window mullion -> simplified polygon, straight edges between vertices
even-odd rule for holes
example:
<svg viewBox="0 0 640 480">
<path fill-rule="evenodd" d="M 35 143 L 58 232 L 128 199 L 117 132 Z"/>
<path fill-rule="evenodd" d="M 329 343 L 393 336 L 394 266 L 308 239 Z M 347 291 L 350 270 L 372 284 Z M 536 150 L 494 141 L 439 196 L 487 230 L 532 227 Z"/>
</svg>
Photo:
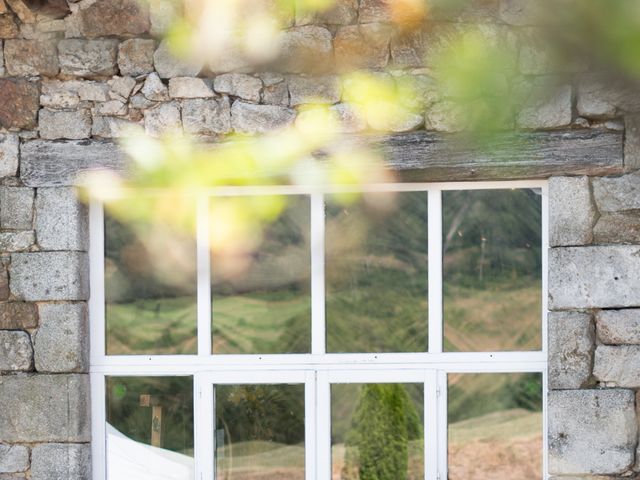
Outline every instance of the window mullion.
<svg viewBox="0 0 640 480">
<path fill-rule="evenodd" d="M 90 373 L 91 393 L 91 413 L 92 423 L 91 427 L 92 441 L 91 445 L 92 451 L 92 478 L 96 480 L 105 480 L 107 475 L 106 448 L 106 402 L 105 375 L 102 373 Z"/>
<path fill-rule="evenodd" d="M 316 413 L 317 417 L 316 438 L 316 480 L 332 480 L 331 436 L 331 393 L 328 375 L 328 371 L 317 371 L 316 376 Z"/>
<path fill-rule="evenodd" d="M 324 194 L 317 192 L 311 195 L 311 210 L 310 214 L 311 234 L 311 265 L 312 329 L 312 339 L 311 352 L 314 354 L 326 354 L 325 288 L 325 207 Z"/>
<path fill-rule="evenodd" d="M 104 245 L 105 241 L 104 220 L 104 205 L 95 199 L 90 205 L 89 216 L 91 241 L 90 242 L 90 275 L 91 295 L 89 301 L 90 323 L 91 330 L 90 343 L 90 352 L 92 365 L 105 357 L 106 345 L 105 337 L 106 333 L 105 308 L 105 291 L 104 268 L 105 258 Z"/>
<path fill-rule="evenodd" d="M 424 423 L 423 427 L 424 435 L 424 446 L 425 480 L 438 480 L 438 406 L 438 386 L 436 372 L 435 370 L 426 370 L 424 384 Z"/>
<path fill-rule="evenodd" d="M 441 353 L 443 349 L 443 300 L 442 296 L 443 292 L 442 285 L 443 280 L 442 271 L 442 191 L 432 188 L 428 192 L 428 316 L 428 353 Z"/>
<path fill-rule="evenodd" d="M 209 236 L 209 196 L 202 195 L 198 197 L 197 203 L 196 222 L 197 274 L 197 330 L 198 356 L 210 356 L 212 352 L 211 299 L 211 282 L 210 259 Z"/>
<path fill-rule="evenodd" d="M 447 373 L 439 369 L 436 376 L 437 386 L 437 455 L 438 459 L 437 474 L 438 480 L 444 480 L 448 478 L 448 392 Z"/>
</svg>

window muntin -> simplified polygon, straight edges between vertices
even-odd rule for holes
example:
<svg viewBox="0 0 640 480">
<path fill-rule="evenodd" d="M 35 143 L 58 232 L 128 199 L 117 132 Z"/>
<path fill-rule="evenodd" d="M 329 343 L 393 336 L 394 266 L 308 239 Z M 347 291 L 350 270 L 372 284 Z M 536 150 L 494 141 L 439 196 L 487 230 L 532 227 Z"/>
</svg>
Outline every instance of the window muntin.
<svg viewBox="0 0 640 480">
<path fill-rule="evenodd" d="M 325 203 L 329 196 L 316 192 L 310 193 L 311 297 L 311 354 L 211 354 L 211 327 L 210 278 L 206 229 L 203 225 L 211 201 L 208 194 L 199 200 L 198 249 L 198 355 L 105 356 L 104 334 L 92 335 L 92 358 L 94 414 L 94 451 L 97 461 L 94 465 L 96 478 L 104 478 L 104 424 L 104 374 L 193 374 L 195 392 L 194 405 L 196 421 L 195 444 L 196 475 L 206 478 L 214 478 L 214 418 L 212 393 L 207 394 L 207 382 L 214 376 L 233 371 L 233 384 L 245 384 L 250 376 L 266 377 L 267 373 L 296 368 L 306 369 L 315 376 L 307 382 L 306 405 L 313 405 L 312 412 L 306 412 L 306 479 L 330 479 L 331 475 L 331 399 L 332 372 L 346 369 L 358 375 L 345 383 L 379 383 L 405 381 L 411 383 L 424 381 L 425 394 L 425 479 L 446 478 L 447 473 L 447 375 L 452 373 L 535 372 L 546 375 L 546 341 L 542 333 L 540 350 L 525 351 L 449 352 L 444 347 L 442 273 L 443 197 L 447 191 L 464 189 L 479 190 L 489 189 L 540 188 L 542 193 L 542 273 L 546 267 L 546 182 L 506 182 L 489 184 L 415 185 L 388 185 L 367 187 L 372 191 L 426 192 L 428 199 L 428 315 L 428 351 L 403 353 L 391 352 L 326 353 L 325 286 Z M 291 195 L 305 193 L 286 187 L 280 189 L 217 189 L 214 195 L 261 194 L 277 194 Z M 103 245 L 98 241 L 92 241 L 92 287 L 100 284 L 103 278 L 102 265 L 97 259 L 103 258 Z M 91 298 L 93 332 L 104 332 L 104 305 L 100 295 Z M 92 232 L 101 232 L 103 227 L 100 206 L 92 208 Z M 545 312 L 545 277 L 543 273 L 540 303 Z M 545 320 L 542 316 L 540 332 L 545 332 Z M 411 378 L 403 378 L 402 373 L 413 372 Z"/>
</svg>

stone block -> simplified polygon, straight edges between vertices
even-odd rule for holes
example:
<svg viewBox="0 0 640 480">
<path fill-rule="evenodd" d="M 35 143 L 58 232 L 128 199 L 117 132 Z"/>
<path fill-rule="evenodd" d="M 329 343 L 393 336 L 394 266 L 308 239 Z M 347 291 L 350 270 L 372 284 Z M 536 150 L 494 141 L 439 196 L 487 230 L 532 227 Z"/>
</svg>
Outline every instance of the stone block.
<svg viewBox="0 0 640 480">
<path fill-rule="evenodd" d="M 290 109 L 282 107 L 266 105 L 256 105 L 236 100 L 231 108 L 231 123 L 233 128 L 236 132 L 249 134 L 264 133 L 290 125 L 294 122 L 296 116 L 294 111 Z"/>
<path fill-rule="evenodd" d="M 585 74 L 580 76 L 577 86 L 577 99 L 576 106 L 578 115 L 589 118 L 599 118 L 604 119 L 613 117 L 625 112 L 635 113 L 640 111 L 640 98 L 637 94 L 637 89 L 616 79 L 596 74 Z"/>
<path fill-rule="evenodd" d="M 390 26 L 383 24 L 370 23 L 370 24 L 348 26 L 342 27 L 337 31 L 334 41 L 335 61 L 338 68 L 386 68 L 389 58 L 389 46 L 393 32 Z"/>
<path fill-rule="evenodd" d="M 71 374 L 39 375 L 18 375 L 4 376 L 0 385 L 0 402 L 3 406 L 3 415 L 0 415 L 0 441 L 13 443 L 22 442 L 90 442 L 90 400 L 89 375 Z"/>
<path fill-rule="evenodd" d="M 88 251 L 88 210 L 78 199 L 75 189 L 68 187 L 56 188 L 39 188 L 35 205 L 36 218 L 35 226 L 38 243 L 42 250 L 73 250 Z"/>
<path fill-rule="evenodd" d="M 131 39 L 120 43 L 118 50 L 118 66 L 121 74 L 135 77 L 153 72 L 154 68 L 153 63 L 153 57 L 156 47 L 155 41 L 151 39 Z"/>
<path fill-rule="evenodd" d="M 33 350 L 30 337 L 28 333 L 23 331 L 0 331 L 0 372 L 27 371 L 31 369 L 33 364 Z"/>
<path fill-rule="evenodd" d="M 525 104 L 517 116 L 517 124 L 520 128 L 535 129 L 549 129 L 561 127 L 569 125 L 572 120 L 572 87 L 569 85 L 563 85 L 551 87 L 546 84 L 546 80 L 542 78 L 543 81 L 535 82 Z"/>
<path fill-rule="evenodd" d="M 17 135 L 13 134 L 0 134 L 0 178 L 11 176 L 15 176 L 17 173 L 19 162 L 18 163 L 19 155 L 19 139 Z"/>
<path fill-rule="evenodd" d="M 136 80 L 131 77 L 127 76 L 120 76 L 113 78 L 107 82 L 110 88 L 109 97 L 114 100 L 125 102 L 127 101 L 136 86 Z"/>
<path fill-rule="evenodd" d="M 57 111 L 46 109 L 41 109 L 39 116 L 39 125 L 40 137 L 44 139 L 71 139 L 69 140 L 78 139 L 89 138 L 91 134 L 91 115 L 89 109 L 83 109 L 68 111 Z"/>
<path fill-rule="evenodd" d="M 549 389 L 577 389 L 583 387 L 588 383 L 591 373 L 595 340 L 595 333 L 590 314 L 575 312 L 550 312 L 548 318 L 549 358 Z"/>
<path fill-rule="evenodd" d="M 607 390 L 569 390 L 549 392 L 548 403 L 548 438 L 549 444 L 548 465 L 549 473 L 553 475 L 586 475 L 601 474 L 616 475 L 624 473 L 633 466 L 638 429 L 635 408 L 634 392 L 630 390 L 611 389 Z"/>
<path fill-rule="evenodd" d="M 403 34 L 397 34 L 392 37 L 390 47 L 391 58 L 394 67 L 399 68 L 418 68 L 424 66 L 425 60 L 425 44 L 427 40 L 423 31 L 417 30 Z"/>
<path fill-rule="evenodd" d="M 0 444 L 0 473 L 8 473 L 23 472 L 29 469 L 30 464 L 29 455 L 29 448 L 21 445 L 12 445 Z"/>
<path fill-rule="evenodd" d="M 82 35 L 90 38 L 108 36 L 135 36 L 147 33 L 150 28 L 149 9 L 147 3 L 136 0 L 98 0 L 79 11 L 79 22 Z"/>
<path fill-rule="evenodd" d="M 294 106 L 309 103 L 326 103 L 333 104 L 339 102 L 341 97 L 341 86 L 339 78 L 332 76 L 322 76 L 306 77 L 294 76 L 289 78 L 289 89 L 290 105 Z"/>
<path fill-rule="evenodd" d="M 125 169 L 125 161 L 122 153 L 117 144 L 109 141 L 87 140 L 56 141 L 40 140 L 34 140 L 23 144 L 21 148 L 20 176 L 25 185 L 36 187 L 61 186 L 69 186 L 77 183 L 79 174 L 88 170 L 101 169 L 110 169 L 121 172 Z"/>
<path fill-rule="evenodd" d="M 35 367 L 38 372 L 86 372 L 88 368 L 88 348 L 89 334 L 86 304 L 82 303 L 74 304 L 39 304 L 40 325 L 34 336 L 34 347 Z"/>
<path fill-rule="evenodd" d="M 126 119 L 106 116 L 93 116 L 92 134 L 94 137 L 111 138 L 120 138 L 130 136 L 132 129 L 138 125 L 138 124 Z"/>
<path fill-rule="evenodd" d="M 35 243 L 35 235 L 33 231 L 28 231 L 7 232 L 0 232 L 0 251 L 10 253 L 29 250 Z"/>
<path fill-rule="evenodd" d="M 170 102 L 161 104 L 154 108 L 150 109 L 144 111 L 144 124 L 147 135 L 157 137 L 170 133 L 174 134 L 182 131 L 181 115 L 179 107 L 176 102 Z"/>
<path fill-rule="evenodd" d="M 187 77 L 177 77 L 169 79 L 169 96 L 172 98 L 210 98 L 215 95 L 210 86 L 201 78 Z"/>
<path fill-rule="evenodd" d="M 296 9 L 296 25 L 320 24 L 333 25 L 346 25 L 356 22 L 358 15 L 358 0 L 336 0 L 327 10 L 309 12 L 298 6 Z"/>
<path fill-rule="evenodd" d="M 640 246 L 593 246 L 591 247 L 572 247 L 551 249 L 549 255 L 549 302 L 551 310 L 597 308 L 616 308 L 640 306 Z"/>
<path fill-rule="evenodd" d="M 18 37 L 20 33 L 19 27 L 11 14 L 5 14 L 0 16 L 0 38 L 5 39 L 9 39 Z"/>
<path fill-rule="evenodd" d="M 633 210 L 628 212 L 608 213 L 603 213 L 598 219 L 593 231 L 593 238 L 595 243 L 606 244 L 606 243 L 625 244 L 640 244 L 640 210 Z"/>
<path fill-rule="evenodd" d="M 111 101 L 104 102 L 97 104 L 94 110 L 98 115 L 111 116 L 123 116 L 128 113 L 128 109 L 127 104 L 122 101 L 118 100 L 109 100 Z"/>
<path fill-rule="evenodd" d="M 0 330 L 13 330 L 32 329 L 38 327 L 38 314 L 36 305 L 32 303 L 16 302 L 2 302 L 0 305 Z"/>
<path fill-rule="evenodd" d="M 210 135 L 225 134 L 231 132 L 231 111 L 228 96 L 217 99 L 193 99 L 183 101 L 182 110 L 182 116 L 184 131 L 189 134 L 194 135 Z"/>
<path fill-rule="evenodd" d="M 605 344 L 611 344 L 615 345 L 622 344 L 640 345 L 640 309 L 625 309 L 621 310 L 603 310 L 596 313 L 596 317 L 597 334 L 600 341 Z"/>
<path fill-rule="evenodd" d="M 41 106 L 56 109 L 74 109 L 78 107 L 80 102 L 80 98 L 78 92 L 82 85 L 82 81 L 70 81 L 46 80 L 42 82 L 40 100 Z"/>
<path fill-rule="evenodd" d="M 327 69 L 331 63 L 332 59 L 332 36 L 330 31 L 323 27 L 310 25 L 306 26 L 295 27 L 283 33 L 280 40 L 280 62 L 284 70 L 290 72 L 321 71 Z"/>
<path fill-rule="evenodd" d="M 82 252 L 33 252 L 31 253 L 17 253 L 11 255 L 10 287 L 11 291 L 18 299 L 30 301 L 65 300 L 86 300 L 89 295 L 89 270 L 87 254 Z"/>
<path fill-rule="evenodd" d="M 6 69 L 9 75 L 14 76 L 54 76 L 58 74 L 59 70 L 58 54 L 56 44 L 50 40 L 27 40 L 18 39 L 14 40 L 7 40 L 4 47 L 5 63 Z"/>
<path fill-rule="evenodd" d="M 550 215 L 549 228 L 549 241 L 551 246 L 566 246 L 591 244 L 593 237 L 593 229 L 597 216 L 597 212 L 591 197 L 589 178 L 585 177 L 552 177 L 549 182 L 549 211 Z"/>
<path fill-rule="evenodd" d="M 635 170 L 640 169 L 640 115 L 630 115 L 625 118 L 625 134 L 624 157 L 625 168 L 629 170 Z"/>
<path fill-rule="evenodd" d="M 598 177 L 594 178 L 592 183 L 594 196 L 597 206 L 600 212 L 616 212 L 630 210 L 640 210 L 640 172 L 636 172 L 617 177 Z"/>
<path fill-rule="evenodd" d="M 608 386 L 613 386 L 635 388 L 640 388 L 640 346 L 634 345 L 611 346 L 607 345 L 601 345 L 596 348 L 594 364 L 594 377 Z"/>
<path fill-rule="evenodd" d="M 262 101 L 264 104 L 281 106 L 289 106 L 289 95 L 287 82 L 282 79 L 277 82 L 271 82 L 267 84 L 263 77 L 264 86 L 262 92 Z"/>
<path fill-rule="evenodd" d="M 156 101 L 165 101 L 169 100 L 168 90 L 166 86 L 159 77 L 157 73 L 153 72 L 154 73 L 149 74 L 146 79 L 142 89 L 141 90 L 142 95 L 149 100 Z"/>
<path fill-rule="evenodd" d="M 214 81 L 214 88 L 216 92 L 244 99 L 256 103 L 260 101 L 260 95 L 263 85 L 260 79 L 250 75 L 235 73 L 230 73 L 217 76 Z"/>
<path fill-rule="evenodd" d="M 0 300 L 8 300 L 10 296 L 9 283 L 8 272 L 7 268 L 4 264 L 0 266 Z"/>
<path fill-rule="evenodd" d="M 393 6 L 393 2 L 386 0 L 361 0 L 359 7 L 359 23 L 385 22 L 389 22 L 393 21 L 392 12 Z"/>
<path fill-rule="evenodd" d="M 39 107 L 39 90 L 37 84 L 28 81 L 24 79 L 8 78 L 0 78 L 0 105 L 11 105 L 11 108 L 0 108 L 0 126 L 9 129 L 33 129 L 36 125 L 36 120 Z"/>
<path fill-rule="evenodd" d="M 108 84 L 100 82 L 90 81 L 83 81 L 78 88 L 78 94 L 81 101 L 104 102 L 109 99 L 109 88 Z"/>
<path fill-rule="evenodd" d="M 366 130 L 367 126 L 366 118 L 363 112 L 359 108 L 354 105 L 350 104 L 340 103 L 329 108 L 337 116 L 340 126 L 342 132 L 347 133 L 357 133 Z"/>
<path fill-rule="evenodd" d="M 75 39 L 66 39 L 59 42 L 58 46 L 60 67 L 63 74 L 81 77 L 108 76 L 117 74 L 117 53 L 119 42 L 115 39 L 97 39 L 93 40 Z"/>
<path fill-rule="evenodd" d="M 50 443 L 33 446 L 32 457 L 31 476 L 32 480 L 91 480 L 92 476 L 91 465 L 91 446 L 88 444 L 56 444 Z"/>
<path fill-rule="evenodd" d="M 544 17 L 540 17 L 543 12 L 540 4 L 537 2 L 532 2 L 528 0 L 500 0 L 499 17 L 506 23 L 517 26 L 534 25 L 540 22 Z"/>
<path fill-rule="evenodd" d="M 203 68 L 202 60 L 196 59 L 177 58 L 171 51 L 167 42 L 163 41 L 154 53 L 154 63 L 156 71 L 161 78 L 184 77 L 196 77 Z"/>
<path fill-rule="evenodd" d="M 0 187 L 0 228 L 12 230 L 32 230 L 33 226 L 33 216 L 34 190 L 30 188 L 18 187 Z"/>
<path fill-rule="evenodd" d="M 150 33 L 155 36 L 162 36 L 166 34 L 176 19 L 182 15 L 182 2 L 175 0 L 149 0 L 150 10 L 150 16 L 151 28 Z"/>
</svg>

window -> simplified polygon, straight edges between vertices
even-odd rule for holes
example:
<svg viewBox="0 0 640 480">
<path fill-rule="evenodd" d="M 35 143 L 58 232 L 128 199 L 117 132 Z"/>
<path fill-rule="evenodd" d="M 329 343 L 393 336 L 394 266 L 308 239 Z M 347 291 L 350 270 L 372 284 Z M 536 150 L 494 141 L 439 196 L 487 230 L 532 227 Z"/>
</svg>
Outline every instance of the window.
<svg viewBox="0 0 640 480">
<path fill-rule="evenodd" d="M 220 188 L 190 199 L 199 219 L 193 237 L 151 225 L 123 225 L 105 215 L 102 204 L 91 205 L 91 357 L 94 479 L 248 480 L 467 479 L 545 479 L 546 309 L 547 191 L 546 182 L 499 182 L 489 183 L 371 185 L 348 207 L 334 202 L 334 195 L 348 190 L 307 191 L 291 187 Z M 286 212 L 267 228 L 253 262 L 235 276 L 223 275 L 234 263 L 210 256 L 210 214 L 230 196 L 257 205 L 264 196 L 287 198 Z"/>
</svg>

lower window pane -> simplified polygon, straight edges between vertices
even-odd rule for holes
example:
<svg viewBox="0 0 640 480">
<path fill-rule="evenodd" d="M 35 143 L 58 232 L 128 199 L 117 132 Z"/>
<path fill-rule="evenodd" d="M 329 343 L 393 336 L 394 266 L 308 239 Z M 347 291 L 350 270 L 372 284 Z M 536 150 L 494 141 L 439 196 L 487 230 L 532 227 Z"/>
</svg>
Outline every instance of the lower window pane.
<svg viewBox="0 0 640 480">
<path fill-rule="evenodd" d="M 542 408 L 542 375 L 538 373 L 503 374 L 498 372 L 478 374 L 449 374 L 448 379 L 448 479 L 453 480 L 499 480 L 503 479 L 538 480 L 542 478 L 543 431 Z"/>
<path fill-rule="evenodd" d="M 222 385 L 215 387 L 216 432 L 215 436 L 216 452 L 216 480 L 305 480 L 305 424 L 304 385 Z"/>
<path fill-rule="evenodd" d="M 413 480 L 424 479 L 424 449 L 423 422 L 424 388 L 422 384 L 392 384 L 333 384 L 331 390 L 332 480 Z"/>
<path fill-rule="evenodd" d="M 140 480 L 164 479 L 169 480 L 190 480 L 194 479 L 193 384 L 192 377 L 106 377 L 107 437 L 107 480 L 133 479 Z"/>
</svg>

